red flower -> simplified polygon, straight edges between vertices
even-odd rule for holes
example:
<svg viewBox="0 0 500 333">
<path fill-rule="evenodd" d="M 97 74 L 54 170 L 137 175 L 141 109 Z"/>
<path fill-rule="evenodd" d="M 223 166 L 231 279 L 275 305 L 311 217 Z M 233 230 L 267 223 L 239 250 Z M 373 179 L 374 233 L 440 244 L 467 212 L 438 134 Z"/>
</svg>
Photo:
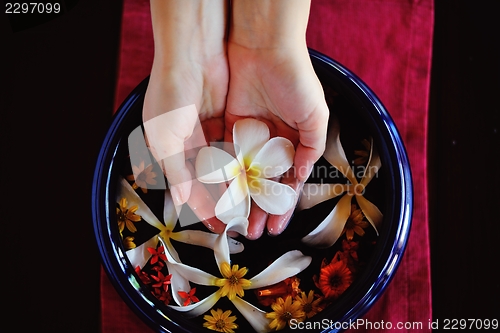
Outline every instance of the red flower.
<svg viewBox="0 0 500 333">
<path fill-rule="evenodd" d="M 345 238 L 342 242 L 342 250 L 345 252 L 343 253 L 352 257 L 352 259 L 353 259 L 357 261 L 358 259 L 357 251 L 359 247 L 359 242 L 345 240 Z"/>
<path fill-rule="evenodd" d="M 317 283 L 317 287 L 321 290 L 324 295 L 326 299 L 336 299 L 350 286 L 353 281 L 353 277 L 351 272 L 343 260 L 332 260 L 330 263 L 322 267 L 320 271 L 320 275 Z"/>
<path fill-rule="evenodd" d="M 165 276 L 162 272 L 158 271 L 158 276 L 151 275 L 151 278 L 157 283 L 152 284 L 152 287 L 156 288 L 163 289 L 166 291 L 168 291 L 168 285 L 172 284 L 171 283 L 171 280 L 172 274 L 167 275 Z"/>
<path fill-rule="evenodd" d="M 137 266 L 135 269 L 136 274 L 138 275 L 141 281 L 145 284 L 150 284 L 151 282 L 150 278 L 149 278 L 147 273 L 143 272 L 140 267 L 141 266 Z"/>
<path fill-rule="evenodd" d="M 159 288 L 156 288 L 153 293 L 154 296 L 161 301 L 163 301 L 165 305 L 169 305 L 170 302 L 172 298 L 169 292 Z"/>
<path fill-rule="evenodd" d="M 163 261 L 167 261 L 167 258 L 164 252 L 164 247 L 162 246 L 160 246 L 157 250 L 153 248 L 147 248 L 148 252 L 150 252 L 152 256 L 151 259 L 150 263 L 153 265 L 158 262 L 161 258 Z"/>
<path fill-rule="evenodd" d="M 189 292 L 189 293 L 182 291 L 178 291 L 179 296 L 185 300 L 183 304 L 185 306 L 190 305 L 188 304 L 199 302 L 199 299 L 194 295 L 196 291 L 196 288 L 192 288 Z"/>
</svg>

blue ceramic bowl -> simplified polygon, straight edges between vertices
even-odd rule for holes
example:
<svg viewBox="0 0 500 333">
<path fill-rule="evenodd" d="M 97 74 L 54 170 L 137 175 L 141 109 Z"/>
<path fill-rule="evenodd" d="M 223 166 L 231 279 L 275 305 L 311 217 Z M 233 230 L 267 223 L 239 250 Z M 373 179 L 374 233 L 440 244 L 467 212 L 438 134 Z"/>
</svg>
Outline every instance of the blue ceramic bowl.
<svg viewBox="0 0 500 333">
<path fill-rule="evenodd" d="M 311 49 L 310 54 L 314 68 L 324 88 L 330 109 L 341 124 L 341 140 L 348 158 L 356 158 L 351 152 L 360 148 L 359 141 L 369 135 L 378 149 L 382 165 L 376 178 L 370 184 L 370 200 L 378 206 L 383 215 L 383 219 L 378 236 L 368 228 L 365 237 L 370 240 L 363 253 L 358 254 L 363 258 L 363 266 L 350 286 L 341 296 L 308 321 L 316 323 L 318 332 L 333 332 L 342 331 L 346 324 L 359 318 L 368 310 L 383 292 L 393 277 L 402 257 L 409 234 L 412 210 L 412 187 L 409 163 L 402 141 L 393 121 L 382 104 L 372 91 L 355 75 L 337 62 Z M 102 145 L 95 171 L 92 195 L 92 205 L 94 229 L 104 268 L 112 283 L 123 299 L 134 312 L 157 332 L 208 332 L 198 321 L 187 319 L 158 300 L 137 276 L 127 256 L 117 224 L 116 211 L 116 190 L 119 178 L 127 161 L 128 152 L 127 139 L 132 130 L 141 125 L 143 101 L 148 82 L 147 78 L 132 92 L 119 108 Z M 330 212 L 338 200 L 333 199 L 306 210 L 295 213 L 289 226 L 282 236 L 288 244 L 295 242 L 299 248 L 300 238 L 304 236 Z M 265 235 L 260 243 L 245 242 L 245 246 L 265 254 L 266 246 L 280 247 L 279 238 L 272 238 Z M 326 254 L 320 251 L 311 253 L 318 264 Z M 310 182 L 329 181 L 320 175 Z M 325 159 L 321 159 L 316 166 L 326 165 Z M 244 322 L 238 332 L 246 331 Z M 340 250 L 337 244 L 331 251 Z M 266 260 L 259 253 L 258 260 Z"/>
</svg>

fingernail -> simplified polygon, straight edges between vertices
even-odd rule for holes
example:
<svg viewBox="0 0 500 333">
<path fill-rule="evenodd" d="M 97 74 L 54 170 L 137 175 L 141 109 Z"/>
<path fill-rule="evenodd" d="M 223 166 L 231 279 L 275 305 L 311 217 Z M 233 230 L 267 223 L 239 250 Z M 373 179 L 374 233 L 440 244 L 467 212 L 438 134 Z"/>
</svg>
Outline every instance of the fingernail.
<svg viewBox="0 0 500 333">
<path fill-rule="evenodd" d="M 174 205 L 179 206 L 183 204 L 184 203 L 182 199 L 182 190 L 177 186 L 171 186 L 170 189 L 170 191 Z"/>
</svg>

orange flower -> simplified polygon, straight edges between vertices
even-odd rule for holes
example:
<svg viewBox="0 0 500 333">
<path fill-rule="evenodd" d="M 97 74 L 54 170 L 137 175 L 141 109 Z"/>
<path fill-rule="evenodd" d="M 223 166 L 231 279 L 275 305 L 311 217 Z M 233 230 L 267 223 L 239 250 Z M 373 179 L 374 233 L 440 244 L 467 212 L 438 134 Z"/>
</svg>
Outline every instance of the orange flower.
<svg viewBox="0 0 500 333">
<path fill-rule="evenodd" d="M 156 185 L 157 183 L 155 177 L 157 176 L 155 172 L 153 172 L 153 165 L 151 164 L 145 168 L 145 164 L 142 160 L 138 167 L 134 165 L 132 167 L 133 171 L 133 175 L 130 175 L 125 178 L 130 181 L 135 181 L 132 185 L 133 189 L 140 187 L 143 193 L 147 193 L 147 189 L 148 185 Z"/>
<path fill-rule="evenodd" d="M 351 272 L 344 261 L 341 260 L 337 261 L 331 260 L 333 261 L 321 268 L 320 275 L 318 280 L 317 285 L 324 295 L 326 299 L 336 299 L 350 286 L 353 281 L 353 277 Z"/>
<path fill-rule="evenodd" d="M 285 298 L 289 295 L 295 298 L 301 291 L 299 287 L 300 281 L 297 277 L 286 278 L 285 280 L 274 285 L 259 289 L 256 290 L 255 293 L 259 301 L 259 303 L 265 306 L 269 306 L 274 303 L 276 298 L 279 297 Z"/>
<path fill-rule="evenodd" d="M 344 229 L 342 232 L 343 235 L 345 232 L 347 240 L 352 240 L 355 232 L 357 234 L 362 237 L 365 233 L 364 229 L 368 227 L 368 222 L 364 221 L 363 222 L 364 216 L 362 212 L 360 208 L 359 210 L 356 205 L 352 203 L 351 208 L 351 214 L 347 220 Z"/>
<path fill-rule="evenodd" d="M 126 226 L 129 231 L 135 233 L 137 230 L 133 222 L 138 222 L 141 220 L 141 216 L 134 214 L 138 210 L 138 206 L 133 206 L 128 208 L 127 198 L 121 198 L 119 205 L 116 209 L 117 216 L 120 233 L 122 233 L 125 227 Z"/>
</svg>

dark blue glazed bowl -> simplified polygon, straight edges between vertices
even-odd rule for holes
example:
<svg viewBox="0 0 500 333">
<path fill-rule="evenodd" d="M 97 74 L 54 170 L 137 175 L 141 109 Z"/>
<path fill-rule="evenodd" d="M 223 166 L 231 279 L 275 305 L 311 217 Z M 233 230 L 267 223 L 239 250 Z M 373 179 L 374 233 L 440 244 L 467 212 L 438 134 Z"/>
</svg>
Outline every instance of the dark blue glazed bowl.
<svg viewBox="0 0 500 333">
<path fill-rule="evenodd" d="M 348 289 L 333 303 L 308 321 L 319 323 L 317 332 L 334 332 L 343 331 L 347 323 L 361 317 L 381 295 L 393 277 L 402 257 L 409 235 L 411 220 L 413 195 L 410 169 L 407 156 L 400 136 L 391 117 L 377 97 L 357 76 L 335 61 L 311 49 L 310 54 L 314 68 L 324 88 L 331 112 L 336 114 L 345 133 L 355 133 L 340 135 L 346 149 L 354 150 L 356 146 L 357 133 L 369 133 L 378 148 L 382 164 L 377 181 L 372 187 L 372 197 L 384 215 L 383 222 L 370 253 L 365 254 L 366 262 L 362 271 Z M 134 312 L 157 332 L 209 332 L 199 324 L 185 318 L 179 313 L 169 308 L 155 298 L 147 287 L 141 283 L 127 257 L 117 225 L 116 212 L 116 190 L 122 167 L 127 155 L 127 139 L 132 130 L 141 125 L 143 101 L 148 82 L 146 78 L 125 100 L 115 115 L 100 152 L 95 171 L 92 195 L 92 209 L 95 234 L 105 270 L 114 286 L 123 299 Z M 332 208 L 332 203 L 319 205 L 313 209 L 296 213 L 284 234 L 291 239 L 304 232 L 301 221 L 322 220 Z M 270 239 L 267 244 L 276 245 L 275 239 Z M 324 164 L 325 160 L 319 160 L 318 165 Z M 238 331 L 247 331 L 243 327 Z"/>
</svg>

